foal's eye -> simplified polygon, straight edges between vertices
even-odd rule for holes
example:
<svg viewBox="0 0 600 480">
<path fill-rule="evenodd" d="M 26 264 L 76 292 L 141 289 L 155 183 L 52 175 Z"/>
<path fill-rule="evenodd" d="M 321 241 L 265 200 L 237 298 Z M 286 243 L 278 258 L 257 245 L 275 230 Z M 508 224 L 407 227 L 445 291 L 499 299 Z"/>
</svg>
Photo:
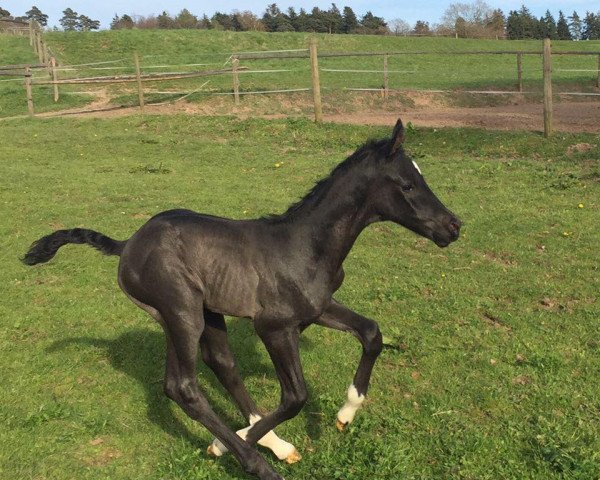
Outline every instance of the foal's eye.
<svg viewBox="0 0 600 480">
<path fill-rule="evenodd" d="M 406 184 L 401 186 L 403 192 L 409 192 L 413 190 L 414 186 L 411 184 Z"/>
</svg>

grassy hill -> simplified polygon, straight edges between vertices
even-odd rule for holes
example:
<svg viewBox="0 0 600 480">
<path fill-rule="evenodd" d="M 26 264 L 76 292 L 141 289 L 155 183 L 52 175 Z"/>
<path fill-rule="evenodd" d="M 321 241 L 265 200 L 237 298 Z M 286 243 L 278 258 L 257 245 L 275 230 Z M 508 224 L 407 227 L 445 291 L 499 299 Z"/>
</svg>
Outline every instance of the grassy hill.
<svg viewBox="0 0 600 480">
<path fill-rule="evenodd" d="M 75 70 L 60 71 L 61 77 L 132 74 L 134 70 L 132 56 L 135 51 L 140 54 L 143 73 L 180 72 L 221 68 L 229 65 L 231 53 L 307 49 L 310 33 L 226 32 L 203 30 L 122 30 L 94 32 L 49 32 L 44 35 L 63 66 L 78 65 Z M 482 89 L 514 91 L 517 77 L 516 55 L 454 55 L 466 51 L 542 51 L 541 41 L 518 41 L 441 38 L 421 38 L 318 34 L 319 54 L 335 52 L 433 52 L 419 55 L 394 55 L 389 58 L 389 85 L 391 89 L 477 90 Z M 381 88 L 383 84 L 383 56 L 320 58 L 321 81 L 326 103 L 344 106 L 353 100 L 347 96 L 339 96 L 339 91 L 348 88 Z M 241 91 L 266 91 L 282 89 L 302 89 L 311 87 L 309 60 L 300 59 L 242 60 L 241 66 L 254 71 L 240 74 Z M 593 89 L 598 58 L 594 56 L 554 56 L 554 84 L 563 90 L 588 91 Z M 187 101 L 205 101 L 207 93 L 229 94 L 233 83 L 229 74 L 222 76 L 174 82 L 150 83 L 147 88 L 156 92 L 199 91 Z M 523 80 L 527 91 L 540 91 L 542 82 L 541 55 L 526 55 L 523 59 Z M 600 52 L 600 42 L 557 42 L 553 44 L 554 51 L 582 50 Z M 112 98 L 121 103 L 134 102 L 136 97 L 132 88 L 111 87 L 107 89 Z M 34 96 L 42 98 L 49 89 L 38 87 Z M 81 86 L 63 89 L 68 92 L 87 90 Z M 156 93 L 150 100 L 166 99 L 163 93 Z M 70 103 L 84 101 L 81 96 L 71 96 Z M 39 108 L 46 109 L 48 103 L 44 98 Z M 269 73 L 264 70 L 280 70 Z"/>
<path fill-rule="evenodd" d="M 25 91 L 23 84 L 23 76 L 0 76 L 0 117 L 19 115 L 27 113 L 27 103 Z M 25 36 L 17 36 L 5 34 L 0 34 L 0 68 L 7 65 L 38 64 L 38 59 L 29 43 L 29 38 Z M 80 96 L 64 95 L 60 102 L 55 105 L 49 87 L 37 87 L 34 91 L 34 102 L 38 111 L 45 111 L 62 109 L 86 103 L 90 99 Z M 45 79 L 49 78 L 45 70 L 35 70 L 34 75 Z M 66 93 L 70 89 L 64 89 Z"/>
</svg>

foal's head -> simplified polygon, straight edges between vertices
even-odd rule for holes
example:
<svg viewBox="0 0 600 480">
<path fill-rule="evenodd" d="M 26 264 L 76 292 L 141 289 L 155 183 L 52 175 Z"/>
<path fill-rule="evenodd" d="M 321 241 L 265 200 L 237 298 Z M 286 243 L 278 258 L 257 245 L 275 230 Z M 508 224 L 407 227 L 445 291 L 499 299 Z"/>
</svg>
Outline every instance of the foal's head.
<svg viewBox="0 0 600 480">
<path fill-rule="evenodd" d="M 379 151 L 379 155 L 384 156 L 379 164 L 377 179 L 374 186 L 373 196 L 375 213 L 383 220 L 393 221 L 433 241 L 440 247 L 446 247 L 452 242 L 458 239 L 461 223 L 459 219 L 443 205 L 428 186 L 417 165 L 403 150 L 404 130 L 401 120 L 398 120 L 393 132 L 392 137 Z"/>
</svg>

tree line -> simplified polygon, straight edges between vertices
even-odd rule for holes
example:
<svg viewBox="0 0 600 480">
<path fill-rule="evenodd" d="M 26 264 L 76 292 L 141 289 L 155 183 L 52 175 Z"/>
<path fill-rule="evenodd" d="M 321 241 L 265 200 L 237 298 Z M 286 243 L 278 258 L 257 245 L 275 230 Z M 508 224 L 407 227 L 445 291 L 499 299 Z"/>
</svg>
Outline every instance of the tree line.
<svg viewBox="0 0 600 480">
<path fill-rule="evenodd" d="M 79 14 L 70 8 L 66 8 L 62 13 L 64 14 L 59 21 L 64 31 L 83 31 L 98 30 L 100 27 L 100 22 L 82 14 Z M 7 19 L 21 21 L 35 20 L 41 27 L 46 27 L 48 22 L 48 15 L 43 13 L 37 6 L 33 6 L 26 12 L 24 16 L 12 16 L 10 12 L 0 6 L 0 19 Z"/>
<path fill-rule="evenodd" d="M 193 28 L 238 31 L 296 32 L 312 32 L 341 34 L 345 33 L 366 34 L 389 34 L 389 29 L 385 20 L 369 11 L 359 18 L 351 7 L 344 7 L 341 11 L 334 3 L 328 11 L 315 7 L 308 11 L 301 7 L 298 12 L 294 7 L 289 7 L 284 13 L 275 3 L 268 5 L 261 18 L 249 11 L 235 11 L 231 13 L 217 12 L 210 17 L 204 15 L 197 17 L 185 8 L 179 14 L 172 16 L 164 10 L 159 16 L 139 17 L 132 17 L 126 14 L 122 16 L 115 15 L 111 23 L 111 29 L 132 28 Z"/>
<path fill-rule="evenodd" d="M 445 11 L 440 23 L 430 25 L 426 20 L 418 20 L 413 26 L 398 18 L 387 21 L 369 11 L 359 16 L 348 6 L 339 9 L 334 2 L 328 10 L 315 7 L 310 10 L 289 8 L 283 12 L 275 3 L 268 5 L 261 17 L 250 11 L 217 12 L 209 18 L 206 14 L 198 16 L 184 8 L 176 16 L 164 11 L 158 15 L 143 16 L 115 15 L 110 25 L 110 29 L 208 29 L 238 31 L 296 32 L 313 32 L 337 34 L 419 35 L 424 36 L 438 35 L 465 38 L 482 38 L 537 39 L 548 38 L 562 40 L 591 40 L 600 39 L 600 12 L 594 13 L 589 11 L 582 17 L 575 11 L 568 17 L 560 10 L 557 21 L 548 9 L 543 17 L 536 18 L 524 4 L 519 10 L 510 10 L 507 16 L 500 8 L 493 8 L 483 0 L 475 0 L 471 3 L 454 3 L 449 5 Z M 100 22 L 79 14 L 70 8 L 66 8 L 59 22 L 65 31 L 79 31 L 96 30 L 100 28 Z M 35 20 L 42 26 L 47 26 L 48 16 L 34 5 L 23 17 L 14 17 L 0 6 L 0 19 Z"/>
<path fill-rule="evenodd" d="M 111 29 L 133 28 L 193 28 L 237 31 L 298 32 L 312 32 L 342 34 L 417 35 L 426 36 L 440 35 L 464 38 L 488 38 L 529 39 L 588 40 L 600 39 L 600 13 L 587 12 L 582 19 L 575 10 L 568 18 L 560 10 L 557 21 L 548 9 L 543 17 L 536 18 L 524 4 L 519 10 L 509 11 L 507 16 L 498 8 L 494 9 L 482 0 L 476 0 L 472 3 L 455 3 L 448 6 L 440 23 L 431 25 L 426 20 L 419 20 L 412 26 L 401 19 L 385 20 L 368 11 L 360 17 L 347 5 L 340 10 L 333 2 L 328 10 L 315 7 L 309 11 L 302 8 L 298 11 L 292 6 L 283 12 L 275 3 L 268 5 L 261 18 L 249 11 L 225 13 L 217 12 L 211 17 L 204 15 L 197 17 L 185 8 L 173 17 L 164 10 L 160 15 L 147 17 L 115 16 L 110 24 Z"/>
</svg>

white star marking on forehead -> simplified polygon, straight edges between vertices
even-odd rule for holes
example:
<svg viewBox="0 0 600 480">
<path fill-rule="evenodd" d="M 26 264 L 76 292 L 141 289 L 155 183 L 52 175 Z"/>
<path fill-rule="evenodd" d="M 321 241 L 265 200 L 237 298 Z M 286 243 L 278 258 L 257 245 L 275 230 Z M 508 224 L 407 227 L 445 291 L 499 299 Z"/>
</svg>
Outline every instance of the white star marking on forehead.
<svg viewBox="0 0 600 480">
<path fill-rule="evenodd" d="M 413 160 L 412 162 L 417 171 L 422 175 L 422 173 L 417 163 Z"/>
</svg>

